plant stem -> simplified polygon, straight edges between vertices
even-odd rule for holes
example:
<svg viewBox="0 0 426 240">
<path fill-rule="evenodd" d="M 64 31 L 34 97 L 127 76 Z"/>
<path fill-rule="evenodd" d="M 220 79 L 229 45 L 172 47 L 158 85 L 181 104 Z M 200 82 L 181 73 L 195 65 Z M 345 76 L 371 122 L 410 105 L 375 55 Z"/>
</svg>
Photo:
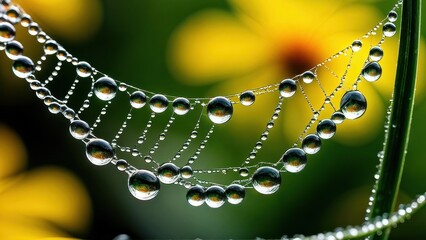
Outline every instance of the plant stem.
<svg viewBox="0 0 426 240">
<path fill-rule="evenodd" d="M 400 39 L 399 52 L 394 90 L 393 102 L 384 150 L 384 154 L 381 166 L 379 179 L 373 204 L 369 218 L 373 221 L 375 217 L 391 212 L 394 209 L 404 165 L 409 139 L 413 110 L 415 90 L 415 85 L 417 73 L 417 66 L 419 45 L 421 12 L 421 0 L 404 0 L 402 4 L 401 30 Z M 390 227 L 380 235 L 374 235 L 372 239 L 387 239 L 390 233 Z"/>
</svg>

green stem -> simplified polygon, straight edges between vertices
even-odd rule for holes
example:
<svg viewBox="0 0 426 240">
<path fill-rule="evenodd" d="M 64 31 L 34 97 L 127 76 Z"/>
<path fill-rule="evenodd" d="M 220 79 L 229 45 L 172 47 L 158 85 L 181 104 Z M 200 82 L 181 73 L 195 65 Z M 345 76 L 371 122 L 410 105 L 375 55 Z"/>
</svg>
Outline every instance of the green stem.
<svg viewBox="0 0 426 240">
<path fill-rule="evenodd" d="M 384 155 L 380 171 L 380 175 L 373 204 L 369 218 L 371 219 L 386 213 L 390 213 L 394 209 L 404 165 L 407 149 L 412 118 L 413 109 L 418 56 L 420 31 L 421 11 L 421 0 L 404 0 L 402 4 L 401 30 L 400 39 L 399 52 L 396 77 L 394 89 L 393 103 L 386 140 L 384 148 Z M 390 233 L 390 227 L 380 235 L 374 235 L 372 239 L 387 239 Z"/>
</svg>

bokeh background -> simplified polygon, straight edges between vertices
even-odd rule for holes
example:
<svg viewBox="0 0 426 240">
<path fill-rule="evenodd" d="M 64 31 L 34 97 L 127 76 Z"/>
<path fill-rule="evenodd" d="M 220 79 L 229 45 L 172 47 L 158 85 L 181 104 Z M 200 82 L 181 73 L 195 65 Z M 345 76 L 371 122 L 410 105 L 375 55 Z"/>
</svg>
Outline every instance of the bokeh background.
<svg viewBox="0 0 426 240">
<path fill-rule="evenodd" d="M 389 102 L 391 82 L 385 81 L 369 94 L 378 104 L 373 103 L 367 118 L 348 127 L 332 140 L 326 142 L 321 150 L 301 173 L 293 175 L 284 174 L 281 190 L 269 197 L 248 189 L 245 201 L 237 206 L 226 205 L 218 209 L 211 209 L 206 206 L 194 208 L 185 201 L 185 189 L 173 186 L 164 186 L 156 199 L 146 202 L 138 201 L 127 191 L 127 177 L 112 166 L 95 167 L 86 160 L 83 144 L 73 139 L 68 132 L 68 123 L 64 118 L 50 114 L 27 86 L 26 82 L 10 74 L 10 61 L 1 53 L 0 58 L 0 140 L 2 144 L 0 180 L 0 203 L 8 208 L 0 213 L 0 222 L 10 222 L 9 239 L 20 234 L 30 236 L 68 236 L 87 239 L 112 239 L 120 234 L 126 234 L 133 239 L 206 239 L 279 238 L 284 235 L 311 234 L 331 230 L 339 226 L 362 224 L 376 170 L 377 154 L 381 149 L 383 140 L 384 109 Z M 21 4 L 45 30 L 75 56 L 115 78 L 155 92 L 192 97 L 237 92 L 249 87 L 277 81 L 278 76 L 290 77 L 323 60 L 372 28 L 379 20 L 384 18 L 393 5 L 392 1 L 371 0 L 351 1 L 299 1 L 282 8 L 258 1 L 186 0 L 177 1 L 157 0 L 132 1 L 94 0 L 41 1 L 19 0 Z M 423 125 L 426 117 L 426 105 L 420 84 L 415 109 L 409 150 L 400 193 L 400 202 L 406 202 L 426 189 L 425 173 L 426 161 L 423 146 L 426 129 Z M 250 123 L 235 116 L 228 131 L 219 131 L 217 138 L 224 141 L 212 141 L 210 147 L 225 159 L 240 159 L 246 156 L 247 150 L 243 145 L 251 145 L 257 133 L 247 133 L 247 127 L 263 128 L 264 123 Z M 422 210 L 409 221 L 392 231 L 391 239 L 420 239 L 426 237 L 426 211 Z M 274 159 L 282 154 L 285 145 L 295 140 L 294 136 L 283 131 L 271 137 L 265 152 Z M 386 79 L 392 79 L 396 48 L 394 42 L 385 53 L 387 68 Z M 291 49 L 297 43 L 301 52 L 291 53 L 281 49 Z M 108 120 L 120 122 L 123 117 L 110 114 Z M 239 55 L 226 55 L 231 46 Z M 186 131 L 176 133 L 182 138 L 188 135 Z M 290 121 L 282 124 L 296 124 L 290 115 Z M 422 30 L 422 36 L 426 37 L 426 24 Z M 282 41 L 283 45 L 274 45 L 277 39 Z M 132 130 L 140 132 L 141 128 L 133 126 Z M 216 156 L 209 156 L 209 160 L 214 161 Z M 423 73 L 424 61 L 419 67 Z M 325 24 L 319 28 L 318 22 Z"/>
</svg>

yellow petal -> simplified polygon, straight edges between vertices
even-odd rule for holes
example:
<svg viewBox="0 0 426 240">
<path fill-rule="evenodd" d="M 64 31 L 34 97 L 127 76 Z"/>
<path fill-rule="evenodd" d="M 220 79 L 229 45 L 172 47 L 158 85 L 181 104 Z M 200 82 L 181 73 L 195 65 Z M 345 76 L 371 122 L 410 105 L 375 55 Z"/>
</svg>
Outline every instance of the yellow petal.
<svg viewBox="0 0 426 240">
<path fill-rule="evenodd" d="M 25 166 L 26 162 L 26 150 L 24 145 L 19 137 L 13 130 L 4 125 L 0 124 L 0 181 L 5 178 L 17 173 Z M 2 190 L 3 184 L 0 184 L 0 193 Z"/>
<path fill-rule="evenodd" d="M 88 195 L 81 183 L 72 174 L 65 170 L 54 167 L 44 167 L 39 169 L 33 170 L 27 173 L 17 182 L 6 191 L 0 195 L 0 213 L 5 216 L 12 215 L 20 216 L 31 219 L 37 219 L 41 221 L 47 221 L 66 229 L 73 231 L 82 231 L 87 225 L 91 215 Z"/>
<path fill-rule="evenodd" d="M 268 53 L 267 42 L 247 29 L 237 20 L 225 12 L 211 10 L 202 12 L 193 16 L 177 29 L 171 39 L 171 60 L 172 68 L 182 75 L 185 80 L 195 84 L 203 84 L 214 81 L 221 78 L 240 75 L 255 70 L 266 62 L 271 54 Z M 198 82 L 193 79 L 203 79 L 203 82 Z"/>
<path fill-rule="evenodd" d="M 53 237 L 65 237 L 69 235 L 57 227 L 45 221 L 41 221 L 37 219 L 28 218 L 14 215 L 4 216 L 0 213 L 0 239 L 17 240 L 24 240 L 41 239 Z"/>
</svg>

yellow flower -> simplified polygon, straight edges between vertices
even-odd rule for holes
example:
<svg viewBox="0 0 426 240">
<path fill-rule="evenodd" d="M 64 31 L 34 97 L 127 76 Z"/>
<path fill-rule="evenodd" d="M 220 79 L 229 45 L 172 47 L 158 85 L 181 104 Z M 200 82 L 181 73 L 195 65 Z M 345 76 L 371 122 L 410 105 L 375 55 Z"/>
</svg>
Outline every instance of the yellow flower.
<svg viewBox="0 0 426 240">
<path fill-rule="evenodd" d="M 91 214 L 90 202 L 87 193 L 81 183 L 72 174 L 65 170 L 57 167 L 43 167 L 27 171 L 22 171 L 25 167 L 27 157 L 25 148 L 19 137 L 11 130 L 4 125 L 0 125 L 0 239 L 25 239 L 56 238 L 69 236 L 69 232 L 80 233 L 87 228 Z"/>
<path fill-rule="evenodd" d="M 259 1 L 233 0 L 229 2 L 233 8 L 233 12 L 211 9 L 200 12 L 190 17 L 175 32 L 171 40 L 170 56 L 172 68 L 178 77 L 187 84 L 200 85 L 216 83 L 213 91 L 214 95 L 223 95 L 236 93 L 279 82 L 285 78 L 291 78 L 312 68 L 365 34 L 385 17 L 375 8 L 357 3 L 348 3 L 344 1 L 315 1 L 309 0 L 287 1 L 279 0 Z M 373 84 L 362 82 L 359 87 L 368 100 L 368 110 L 363 117 L 354 121 L 348 120 L 338 127 L 336 138 L 350 144 L 364 142 L 382 132 L 386 106 L 379 93 L 389 97 L 393 87 L 397 50 L 397 36 L 387 39 L 383 46 L 384 58 L 380 61 L 383 71 L 381 79 Z M 257 129 L 266 123 L 277 101 L 277 95 L 258 96 L 259 102 L 254 104 L 250 111 L 237 106 L 233 119 L 230 123 L 239 133 L 250 134 L 244 129 Z M 297 96 L 285 103 L 282 123 L 285 134 L 293 141 L 297 138 L 314 114 L 301 93 Z M 366 58 L 362 57 L 352 62 L 352 67 L 347 77 L 347 85 L 331 102 L 338 110 L 341 97 L 345 91 L 350 89 L 361 71 Z M 318 110 L 326 96 L 312 85 L 303 85 L 316 111 Z M 319 73 L 320 80 L 329 95 L 340 79 L 323 69 Z M 348 56 L 342 56 L 326 65 L 341 77 L 348 62 Z M 365 40 L 361 52 L 366 56 L 372 44 L 376 44 L 381 34 L 380 28 L 377 35 Z M 330 106 L 319 116 L 319 120 L 329 118 L 333 110 Z"/>
</svg>

